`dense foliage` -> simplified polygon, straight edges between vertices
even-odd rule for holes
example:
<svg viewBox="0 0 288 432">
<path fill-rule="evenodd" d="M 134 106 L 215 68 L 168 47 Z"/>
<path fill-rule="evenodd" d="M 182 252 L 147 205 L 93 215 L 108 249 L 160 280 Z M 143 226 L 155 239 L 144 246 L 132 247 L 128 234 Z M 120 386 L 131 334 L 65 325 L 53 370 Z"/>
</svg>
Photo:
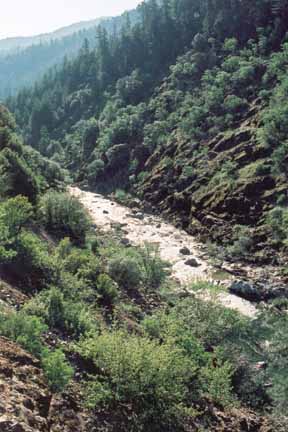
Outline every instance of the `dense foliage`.
<svg viewBox="0 0 288 432">
<path fill-rule="evenodd" d="M 214 301 L 187 294 L 184 300 L 172 294 L 167 281 L 168 267 L 160 258 L 158 250 L 148 245 L 142 248 L 126 247 L 119 237 L 96 232 L 81 205 L 62 190 L 67 173 L 59 165 L 69 169 L 74 179 L 101 190 L 116 191 L 116 197 L 124 201 L 127 197 L 120 187 L 140 195 L 158 206 L 164 202 L 164 210 L 175 211 L 190 230 L 204 206 L 203 225 L 207 221 L 220 236 L 228 214 L 230 232 L 224 255 L 238 259 L 255 251 L 249 228 L 260 223 L 259 242 L 268 236 L 274 248 L 287 247 L 287 83 L 288 49 L 286 38 L 287 0 L 198 0 L 150 0 L 139 6 L 140 22 L 131 23 L 128 15 L 121 30 L 110 36 L 102 26 L 97 29 L 98 44 L 95 49 L 85 42 L 77 57 L 48 74 L 32 88 L 23 90 L 8 102 L 30 147 L 26 148 L 15 133 L 15 122 L 7 110 L 0 107 L 0 270 L 21 290 L 34 296 L 17 312 L 0 311 L 0 333 L 16 341 L 41 359 L 46 376 L 53 391 L 62 390 L 73 374 L 62 351 L 50 349 L 46 334 L 48 328 L 59 346 L 64 342 L 66 356 L 80 368 L 85 405 L 102 423 L 104 417 L 113 431 L 188 431 L 197 424 L 209 431 L 214 407 L 224 411 L 238 406 L 276 415 L 287 408 L 287 301 L 281 300 L 252 321 L 224 308 Z"/>
</svg>

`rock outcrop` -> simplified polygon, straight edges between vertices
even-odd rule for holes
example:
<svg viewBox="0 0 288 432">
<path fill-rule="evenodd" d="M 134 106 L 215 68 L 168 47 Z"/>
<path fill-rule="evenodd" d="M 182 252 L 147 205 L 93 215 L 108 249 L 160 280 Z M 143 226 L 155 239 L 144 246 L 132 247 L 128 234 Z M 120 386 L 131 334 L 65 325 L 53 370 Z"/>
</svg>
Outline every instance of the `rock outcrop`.
<svg viewBox="0 0 288 432">
<path fill-rule="evenodd" d="M 40 362 L 25 351 L 16 344 L 0 336 L 0 432 L 83 432 L 87 430 L 80 414 L 78 405 L 69 395 L 65 396 L 52 396 L 47 386 L 40 366 Z"/>
<path fill-rule="evenodd" d="M 48 390 L 41 370 L 39 361 L 34 358 L 14 343 L 0 336 L 0 390 L 1 394 L 0 405 L 0 428 L 1 432 L 28 432 L 37 431 L 44 432 L 49 431 L 48 419 L 51 401 L 52 396 Z"/>
<path fill-rule="evenodd" d="M 231 237 L 232 228 L 237 224 L 251 226 L 253 231 L 260 251 L 264 243 L 269 243 L 269 234 L 263 228 L 263 222 L 268 211 L 277 205 L 277 200 L 282 194 L 286 195 L 287 185 L 286 179 L 282 176 L 271 175 L 271 149 L 267 148 L 257 141 L 256 133 L 260 123 L 262 106 L 255 101 L 247 115 L 235 130 L 220 133 L 209 141 L 199 143 L 195 146 L 188 141 L 182 141 L 176 133 L 172 135 L 168 144 L 162 148 L 158 148 L 145 164 L 146 178 L 138 187 L 138 191 L 145 200 L 154 206 L 154 210 L 168 217 L 192 234 L 200 234 L 205 239 L 209 238 L 213 240 L 222 241 Z M 164 163 L 165 159 L 171 162 Z"/>
</svg>

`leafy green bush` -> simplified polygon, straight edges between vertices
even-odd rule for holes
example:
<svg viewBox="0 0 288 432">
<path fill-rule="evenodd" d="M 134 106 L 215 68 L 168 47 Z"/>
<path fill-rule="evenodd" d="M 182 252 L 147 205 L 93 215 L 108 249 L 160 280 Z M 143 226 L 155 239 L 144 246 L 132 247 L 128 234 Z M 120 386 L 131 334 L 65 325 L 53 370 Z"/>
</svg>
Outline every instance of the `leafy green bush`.
<svg viewBox="0 0 288 432">
<path fill-rule="evenodd" d="M 139 251 L 140 257 L 140 266 L 142 270 L 142 279 L 146 287 L 151 288 L 156 288 L 160 286 L 165 280 L 168 274 L 169 263 L 163 261 L 160 257 L 158 248 L 150 244 L 146 243 L 144 247 Z"/>
<path fill-rule="evenodd" d="M 5 311 L 0 308 L 0 334 L 18 343 L 22 346 L 28 351 L 32 354 L 38 357 L 41 357 L 43 349 L 42 338 L 42 334 L 47 330 L 47 326 L 37 317 L 33 316 L 29 316 L 23 312 L 15 313 L 17 312 Z"/>
<path fill-rule="evenodd" d="M 18 279 L 19 284 L 25 289 L 40 289 L 47 283 L 57 280 L 57 267 L 53 257 L 49 252 L 48 245 L 44 242 L 35 234 L 24 229 L 26 225 L 30 222 L 33 214 L 31 205 L 26 197 L 21 196 L 17 196 L 6 201 L 0 205 L 0 252 L 1 264 L 5 267 L 5 271 L 13 274 L 14 280 Z"/>
<path fill-rule="evenodd" d="M 105 163 L 100 159 L 96 159 L 88 165 L 87 170 L 87 176 L 89 183 L 93 185 L 96 181 L 98 177 L 104 173 L 105 165 Z"/>
<path fill-rule="evenodd" d="M 73 291 L 70 296 L 65 291 L 65 294 L 55 287 L 53 287 L 48 290 L 43 291 L 24 305 L 23 309 L 26 314 L 30 316 L 36 316 L 40 318 L 52 329 L 66 333 L 76 338 L 77 338 L 84 334 L 97 329 L 97 323 L 87 304 L 83 301 L 79 295 L 75 298 Z"/>
<path fill-rule="evenodd" d="M 15 196 L 20 195 L 27 196 L 29 200 L 33 203 L 35 203 L 39 193 L 39 188 L 38 181 L 36 177 L 25 161 L 16 153 L 12 151 L 8 148 L 5 148 L 0 154 L 0 178 L 5 180 L 6 185 L 4 186 L 5 194 L 7 196 Z"/>
<path fill-rule="evenodd" d="M 54 256 L 50 252 L 47 244 L 40 239 L 37 235 L 27 231 L 28 232 L 23 231 L 18 238 L 15 247 L 17 253 L 16 258 L 8 264 L 7 271 L 11 271 L 15 277 L 26 291 L 39 290 L 52 283 L 57 283 L 59 278 L 59 272 L 57 263 Z"/>
<path fill-rule="evenodd" d="M 110 260 L 108 267 L 108 272 L 112 279 L 116 281 L 122 288 L 128 289 L 135 289 L 140 286 L 141 278 L 141 272 L 139 264 L 137 258 L 122 253 L 115 257 Z"/>
<path fill-rule="evenodd" d="M 275 207 L 267 214 L 266 221 L 267 224 L 270 228 L 272 232 L 273 239 L 277 242 L 284 243 L 285 245 L 288 237 L 288 209 L 287 209 L 283 207 Z"/>
<path fill-rule="evenodd" d="M 126 203 L 129 196 L 129 194 L 122 189 L 117 189 L 115 192 L 115 199 L 119 202 L 124 204 Z"/>
<path fill-rule="evenodd" d="M 233 231 L 232 244 L 226 247 L 226 253 L 227 257 L 244 258 L 248 256 L 252 249 L 253 245 L 253 239 L 249 227 L 244 226 L 240 225 L 235 225 Z"/>
<path fill-rule="evenodd" d="M 32 207 L 27 198 L 19 196 L 18 197 L 12 198 L 6 201 L 0 205 L 0 258 L 2 262 L 4 262 L 16 256 L 17 255 L 16 246 L 15 244 L 23 228 L 32 217 Z"/>
<path fill-rule="evenodd" d="M 137 288 L 142 282 L 147 289 L 155 289 L 163 282 L 164 282 L 168 274 L 168 263 L 161 260 L 158 248 L 147 243 L 141 248 L 132 248 L 116 251 L 112 256 L 108 264 L 108 273 L 121 287 L 129 289 Z"/>
<path fill-rule="evenodd" d="M 87 404 L 90 408 L 103 407 L 114 409 L 126 406 L 130 408 L 133 414 L 130 420 L 130 430 L 134 431 L 154 430 L 162 430 L 166 424 L 167 430 L 177 429 L 177 425 L 185 414 L 184 407 L 188 392 L 188 386 L 192 379 L 197 374 L 195 365 L 182 354 L 181 350 L 168 344 L 159 345 L 157 342 L 131 335 L 121 330 L 112 332 L 107 331 L 92 339 L 83 340 L 79 345 L 78 349 L 82 356 L 93 361 L 97 369 L 104 374 L 93 376 L 87 386 Z"/>
<path fill-rule="evenodd" d="M 97 290 L 98 298 L 101 304 L 105 306 L 112 306 L 117 300 L 119 296 L 119 291 L 117 286 L 115 283 L 108 275 L 104 274 L 100 274 L 97 280 Z"/>
<path fill-rule="evenodd" d="M 59 349 L 54 350 L 56 351 L 46 351 L 42 359 L 42 364 L 46 378 L 52 391 L 56 392 L 60 392 L 64 390 L 73 376 L 74 372 L 73 368 L 69 364 L 66 360 L 64 353 Z"/>
<path fill-rule="evenodd" d="M 54 288 L 53 287 L 50 291 L 48 299 L 48 306 L 47 311 L 49 326 L 56 328 L 61 328 L 64 324 L 65 320 L 64 307 L 64 297 L 62 293 L 58 290 Z"/>
<path fill-rule="evenodd" d="M 76 243 L 84 244 L 86 235 L 90 228 L 90 220 L 85 210 L 79 201 L 75 198 L 65 193 L 49 192 L 41 198 L 39 211 L 41 220 L 48 230 L 58 235 L 61 238 L 68 237 Z"/>
<path fill-rule="evenodd" d="M 48 328 L 39 317 L 29 315 L 24 311 L 17 312 L 5 311 L 4 309 L 0 309 L 0 334 L 14 341 L 19 344 L 30 353 L 39 358 L 40 358 L 44 372 L 52 391 L 58 392 L 63 390 L 73 376 L 73 368 L 68 364 L 62 351 L 58 349 L 53 352 L 49 351 L 43 344 L 43 333 L 47 331 Z"/>
</svg>

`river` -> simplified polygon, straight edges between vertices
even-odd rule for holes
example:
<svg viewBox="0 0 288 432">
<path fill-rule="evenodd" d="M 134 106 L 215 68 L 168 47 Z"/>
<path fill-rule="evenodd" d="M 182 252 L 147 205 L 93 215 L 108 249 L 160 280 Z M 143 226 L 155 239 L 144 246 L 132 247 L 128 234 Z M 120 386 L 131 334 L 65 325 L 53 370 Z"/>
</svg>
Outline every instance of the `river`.
<svg viewBox="0 0 288 432">
<path fill-rule="evenodd" d="M 198 281 L 217 282 L 213 279 L 213 275 L 218 272 L 208 261 L 199 243 L 194 237 L 166 222 L 160 217 L 135 211 L 99 194 L 83 191 L 77 187 L 71 187 L 69 190 L 70 194 L 78 198 L 88 211 L 93 221 L 97 228 L 103 231 L 108 232 L 114 229 L 117 225 L 122 227 L 125 232 L 125 239 L 135 246 L 142 246 L 145 242 L 153 244 L 158 246 L 161 258 L 171 264 L 171 276 L 179 285 L 179 287 L 189 290 L 189 286 Z M 224 306 L 235 310 L 248 317 L 252 318 L 256 316 L 257 310 L 253 304 L 232 294 L 223 291 L 217 294 L 217 300 Z M 196 294 L 206 298 L 210 297 L 208 291 Z M 195 266 L 188 265 L 188 261 L 192 259 L 196 260 Z M 185 255 L 179 251 L 185 248 L 189 255 Z"/>
</svg>

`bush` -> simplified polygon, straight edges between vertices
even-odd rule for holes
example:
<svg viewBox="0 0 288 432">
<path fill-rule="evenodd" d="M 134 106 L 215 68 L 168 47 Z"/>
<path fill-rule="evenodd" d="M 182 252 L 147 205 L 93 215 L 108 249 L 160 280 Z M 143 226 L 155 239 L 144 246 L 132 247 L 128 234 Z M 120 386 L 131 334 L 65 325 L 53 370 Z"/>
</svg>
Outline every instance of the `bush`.
<svg viewBox="0 0 288 432">
<path fill-rule="evenodd" d="M 117 282 L 122 288 L 128 289 L 135 289 L 140 286 L 141 278 L 141 270 L 138 261 L 135 257 L 124 255 L 126 254 L 120 254 L 110 260 L 108 267 L 108 271 L 111 278 Z"/>
<path fill-rule="evenodd" d="M 266 221 L 267 224 L 270 228 L 272 232 L 272 236 L 275 241 L 278 242 L 286 244 L 288 235 L 288 209 L 281 207 L 275 207 L 267 214 Z"/>
<path fill-rule="evenodd" d="M 25 349 L 37 357 L 41 357 L 43 349 L 42 340 L 42 334 L 47 330 L 47 326 L 37 317 L 33 316 L 29 316 L 23 312 L 16 313 L 16 312 L 6 312 L 2 309 L 0 309 L 0 334 L 20 344 Z"/>
<path fill-rule="evenodd" d="M 117 202 L 124 204 L 126 204 L 128 200 L 129 196 L 129 194 L 122 189 L 116 189 L 115 194 L 115 198 Z"/>
<path fill-rule="evenodd" d="M 73 241 L 79 244 L 85 243 L 85 237 L 90 228 L 90 220 L 85 210 L 79 201 L 75 198 L 66 193 L 49 192 L 43 196 L 40 202 L 40 217 L 47 229 L 61 238 L 68 237 Z"/>
<path fill-rule="evenodd" d="M 142 279 L 146 287 L 151 288 L 156 288 L 160 286 L 164 282 L 166 278 L 168 273 L 167 269 L 169 264 L 161 260 L 158 248 L 152 245 L 146 244 L 144 248 L 140 250 L 140 258 L 141 256 L 140 266 L 142 269 Z"/>
<path fill-rule="evenodd" d="M 0 259 L 2 262 L 11 259 L 17 255 L 15 242 L 16 242 L 24 226 L 25 226 L 32 216 L 32 207 L 27 198 L 19 196 L 18 197 L 12 198 L 1 204 L 0 205 Z"/>
<path fill-rule="evenodd" d="M 11 196 L 22 195 L 27 197 L 32 203 L 35 203 L 39 192 L 39 188 L 38 181 L 36 177 L 25 161 L 16 153 L 7 148 L 1 152 L 0 159 L 0 178 L 5 179 L 6 185 L 5 190 L 6 188 L 5 196 Z"/>
<path fill-rule="evenodd" d="M 52 329 L 67 333 L 76 338 L 89 332 L 97 329 L 97 323 L 93 315 L 86 304 L 82 301 L 80 296 L 75 297 L 75 293 L 71 292 L 71 298 L 67 293 L 66 296 L 58 289 L 54 287 L 42 292 L 24 305 L 23 309 L 27 315 L 33 315 L 40 318 Z"/>
<path fill-rule="evenodd" d="M 87 170 L 87 176 L 89 183 L 93 185 L 96 181 L 98 177 L 102 175 L 104 172 L 105 167 L 105 163 L 100 159 L 96 159 L 88 165 Z"/>
<path fill-rule="evenodd" d="M 249 227 L 244 226 L 240 225 L 235 225 L 233 232 L 233 239 L 232 237 L 233 243 L 227 247 L 227 256 L 229 257 L 244 258 L 248 256 L 252 249 L 253 245 L 253 238 L 251 237 L 251 233 Z"/>
<path fill-rule="evenodd" d="M 156 342 L 148 339 L 130 335 L 123 331 L 107 332 L 94 338 L 82 341 L 78 348 L 81 354 L 87 359 L 92 360 L 97 370 L 102 371 L 101 375 L 93 376 L 87 386 L 87 405 L 91 408 L 104 407 L 112 409 L 128 406 L 133 414 L 130 419 L 130 431 L 161 430 L 166 426 L 168 430 L 176 430 L 177 425 L 185 414 L 184 406 L 188 392 L 188 385 L 196 372 L 193 364 L 183 355 L 179 349 L 166 344 L 160 345 Z"/>
<path fill-rule="evenodd" d="M 62 293 L 58 290 L 54 288 L 53 287 L 50 291 L 48 299 L 48 309 L 47 307 L 48 315 L 48 320 L 49 326 L 56 328 L 61 328 L 64 324 L 65 320 L 64 305 L 64 297 Z"/>
<path fill-rule="evenodd" d="M 30 353 L 40 359 L 47 380 L 52 391 L 62 391 L 73 376 L 73 368 L 68 364 L 62 351 L 58 349 L 53 352 L 49 351 L 43 344 L 42 337 L 43 333 L 47 331 L 47 326 L 43 323 L 41 319 L 35 316 L 30 316 L 24 311 L 17 312 L 5 311 L 0 308 L 0 334 L 14 341 L 19 344 Z"/>
<path fill-rule="evenodd" d="M 108 273 L 121 287 L 129 289 L 137 288 L 142 282 L 147 288 L 156 289 L 166 278 L 168 273 L 167 269 L 169 264 L 161 260 L 158 249 L 152 245 L 147 243 L 143 248 L 131 248 L 118 251 L 113 254 L 108 264 Z"/>
<path fill-rule="evenodd" d="M 177 301 L 175 305 L 167 311 L 162 311 L 146 318 L 143 323 L 143 328 L 147 331 L 150 336 L 162 339 L 172 332 L 177 332 L 182 329 L 186 329 L 188 333 L 203 345 L 209 352 L 214 350 L 219 346 L 229 346 L 229 351 L 233 344 L 239 345 L 239 338 L 246 338 L 249 327 L 249 320 L 234 312 L 234 310 L 228 309 L 220 305 L 213 301 L 205 301 L 195 298 L 190 298 L 182 301 Z M 174 323 L 178 323 L 176 327 Z"/>
<path fill-rule="evenodd" d="M 10 271 L 16 279 L 17 278 L 22 287 L 27 291 L 36 290 L 43 288 L 52 283 L 57 283 L 59 278 L 59 271 L 54 256 L 50 254 L 47 244 L 41 240 L 35 234 L 23 231 L 18 238 L 15 244 L 15 248 L 17 255 L 7 266 L 7 271 Z"/>
<path fill-rule="evenodd" d="M 105 306 L 111 306 L 115 303 L 119 296 L 119 293 L 117 285 L 115 283 L 108 275 L 104 274 L 100 274 L 97 280 L 97 290 L 98 298 L 101 304 Z"/>
<path fill-rule="evenodd" d="M 59 349 L 52 352 L 46 351 L 42 359 L 42 363 L 44 372 L 47 379 L 50 387 L 52 391 L 56 392 L 60 392 L 64 390 L 73 376 L 74 372 L 73 368 L 69 364 L 66 360 L 64 353 Z"/>
</svg>

